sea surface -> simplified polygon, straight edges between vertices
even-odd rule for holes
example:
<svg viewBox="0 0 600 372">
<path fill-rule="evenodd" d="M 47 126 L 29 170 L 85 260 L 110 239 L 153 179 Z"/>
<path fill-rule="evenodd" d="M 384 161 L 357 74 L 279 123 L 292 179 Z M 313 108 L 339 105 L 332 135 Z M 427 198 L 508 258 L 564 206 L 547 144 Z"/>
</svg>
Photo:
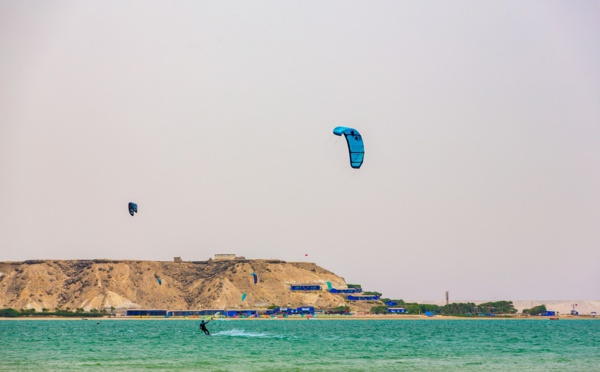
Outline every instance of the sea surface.
<svg viewBox="0 0 600 372">
<path fill-rule="evenodd" d="M 89 320 L 0 320 L 0 371 L 129 371 L 133 370 L 242 371 L 449 371 L 489 370 L 508 371 L 514 370 L 533 371 L 553 370 L 560 371 L 600 371 L 600 321 L 596 320 L 394 320 L 241 320 L 211 321 L 208 326 L 212 336 L 205 336 L 198 328 L 199 320 Z"/>
</svg>

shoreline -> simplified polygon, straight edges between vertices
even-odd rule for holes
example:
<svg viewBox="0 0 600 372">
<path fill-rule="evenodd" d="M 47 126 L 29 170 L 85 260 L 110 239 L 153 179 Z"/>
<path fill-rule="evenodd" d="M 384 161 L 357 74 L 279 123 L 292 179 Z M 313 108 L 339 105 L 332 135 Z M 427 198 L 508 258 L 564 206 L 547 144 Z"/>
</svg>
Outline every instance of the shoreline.
<svg viewBox="0 0 600 372">
<path fill-rule="evenodd" d="M 341 316 L 321 315 L 316 317 L 297 317 L 239 318 L 214 318 L 214 321 L 304 321 L 308 320 L 315 321 L 321 320 L 325 321 L 330 320 L 429 320 L 433 321 L 440 320 L 490 321 L 497 320 L 535 320 L 540 321 L 555 320 L 548 317 L 540 317 L 536 316 L 526 317 L 517 316 L 513 317 L 509 316 L 483 317 L 462 317 L 438 315 L 431 317 L 424 315 L 359 315 Z M 197 321 L 211 318 L 207 317 L 117 317 L 88 318 L 74 317 L 28 317 L 0 318 L 0 321 L 28 321 L 26 320 L 41 321 L 51 320 L 60 321 L 79 321 L 83 320 L 92 322 L 107 321 L 141 320 L 164 321 Z M 594 318 L 590 316 L 559 316 L 558 320 L 600 320 L 600 317 Z"/>
</svg>

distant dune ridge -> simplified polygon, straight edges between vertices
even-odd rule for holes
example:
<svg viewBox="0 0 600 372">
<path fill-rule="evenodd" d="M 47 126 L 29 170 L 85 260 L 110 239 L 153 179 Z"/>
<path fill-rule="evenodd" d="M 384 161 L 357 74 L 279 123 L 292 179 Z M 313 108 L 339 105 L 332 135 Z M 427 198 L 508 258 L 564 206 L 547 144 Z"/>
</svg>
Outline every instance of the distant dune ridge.
<svg viewBox="0 0 600 372">
<path fill-rule="evenodd" d="M 113 307 L 117 309 L 132 308 L 187 309 L 255 308 L 268 306 L 272 304 L 280 306 L 294 306 L 313 305 L 319 308 L 330 308 L 347 305 L 343 296 L 330 293 L 324 290 L 300 293 L 290 291 L 290 284 L 301 283 L 318 283 L 326 290 L 328 280 L 334 287 L 346 288 L 347 284 L 343 278 L 312 263 L 302 262 L 287 262 L 276 260 L 248 260 L 242 259 L 218 261 L 173 262 L 101 260 L 36 260 L 20 262 L 0 262 L 0 308 L 33 308 L 39 311 L 43 309 L 67 308 L 100 309 Z M 252 271 L 258 275 L 258 283 L 254 285 Z M 355 305 L 353 309 L 359 309 L 367 304 Z M 243 292 L 247 294 L 246 301 L 241 300 Z"/>
<path fill-rule="evenodd" d="M 589 315 L 593 312 L 600 314 L 600 300 L 521 300 L 501 299 L 503 300 L 512 301 L 515 308 L 520 314 L 523 309 L 529 309 L 535 306 L 544 304 L 548 310 L 559 312 L 562 315 L 569 315 L 572 309 L 572 305 L 576 303 L 575 309 L 581 315 Z M 498 300 L 456 300 L 452 302 L 463 303 L 474 303 L 477 305 L 483 303 L 496 301 Z M 440 305 L 441 306 L 445 304 L 445 301 L 413 301 L 415 302 Z"/>
<path fill-rule="evenodd" d="M 572 305 L 576 303 L 575 310 L 577 311 L 582 315 L 588 315 L 594 311 L 600 314 L 600 300 L 534 300 L 532 301 L 513 301 L 515 307 L 519 310 L 531 308 L 533 306 L 544 304 L 548 310 L 557 311 L 562 315 L 566 315 L 571 313 Z"/>
</svg>

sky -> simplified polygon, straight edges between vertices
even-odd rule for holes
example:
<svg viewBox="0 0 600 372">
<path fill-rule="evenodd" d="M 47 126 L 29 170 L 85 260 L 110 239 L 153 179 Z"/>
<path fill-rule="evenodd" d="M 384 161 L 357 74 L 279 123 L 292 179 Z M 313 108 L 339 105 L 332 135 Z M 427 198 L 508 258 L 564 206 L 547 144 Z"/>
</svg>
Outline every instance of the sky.
<svg viewBox="0 0 600 372">
<path fill-rule="evenodd" d="M 88 259 L 205 260 L 219 253 L 234 253 L 247 258 L 313 262 L 368 290 L 407 300 L 443 300 L 447 290 L 452 300 L 600 299 L 600 1 L 467 1 L 15 1 L 0 1 L 0 261 L 36 259 Z M 360 170 L 351 169 L 345 139 L 332 134 L 334 126 L 350 126 L 362 133 L 366 158 Z M 131 218 L 126 208 L 129 201 L 138 203 L 139 213 Z"/>
</svg>

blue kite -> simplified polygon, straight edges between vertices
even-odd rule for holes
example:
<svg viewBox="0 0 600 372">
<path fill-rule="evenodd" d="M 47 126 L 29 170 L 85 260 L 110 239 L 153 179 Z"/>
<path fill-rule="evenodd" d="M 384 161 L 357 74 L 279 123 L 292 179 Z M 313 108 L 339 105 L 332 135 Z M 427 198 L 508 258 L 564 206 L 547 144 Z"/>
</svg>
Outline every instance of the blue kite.
<svg viewBox="0 0 600 372">
<path fill-rule="evenodd" d="M 351 167 L 355 169 L 359 169 L 363 163 L 364 157 L 364 145 L 361 134 L 355 129 L 346 127 L 339 126 L 339 127 L 334 128 L 333 133 L 338 136 L 344 135 L 346 139 L 348 147 L 349 154 Z"/>
<path fill-rule="evenodd" d="M 135 216 L 133 215 L 138 212 L 137 204 L 132 202 L 129 202 L 128 206 L 129 212 L 131 216 Z"/>
</svg>

